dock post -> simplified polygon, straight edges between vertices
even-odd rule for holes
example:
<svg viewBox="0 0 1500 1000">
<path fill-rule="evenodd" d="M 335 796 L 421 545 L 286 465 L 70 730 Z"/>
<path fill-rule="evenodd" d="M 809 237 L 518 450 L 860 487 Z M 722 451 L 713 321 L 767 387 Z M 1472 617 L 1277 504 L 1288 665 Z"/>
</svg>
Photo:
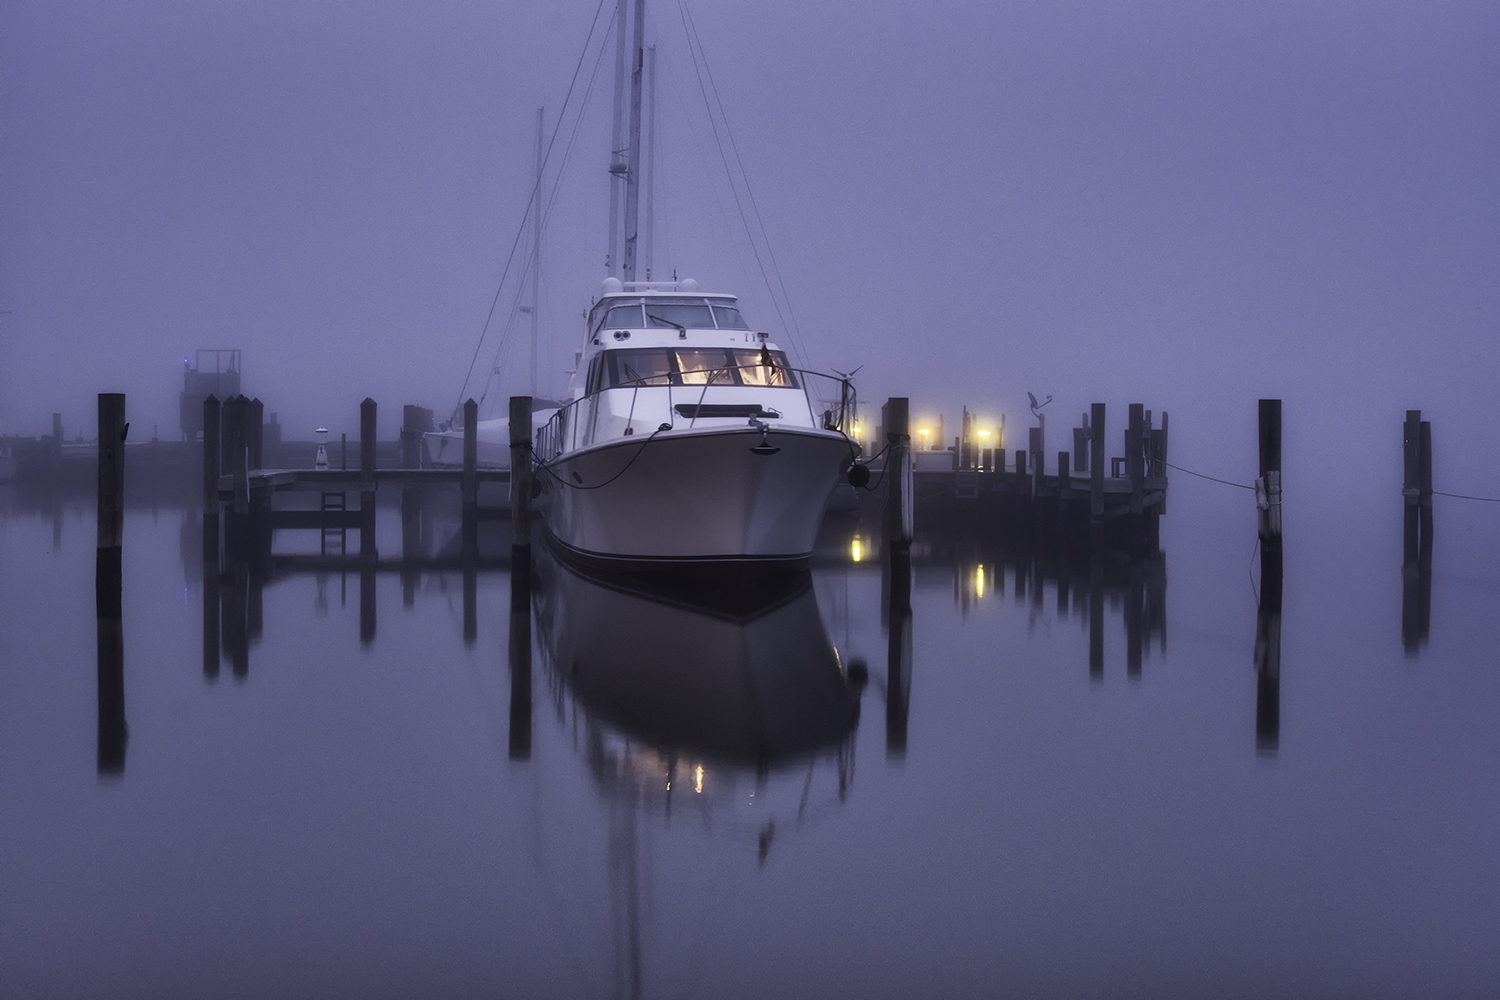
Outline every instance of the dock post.
<svg viewBox="0 0 1500 1000">
<path fill-rule="evenodd" d="M 1081 426 L 1073 429 L 1074 447 L 1074 463 L 1073 470 L 1079 472 L 1088 472 L 1088 444 L 1090 436 L 1088 414 L 1084 413 L 1081 417 Z"/>
<path fill-rule="evenodd" d="M 60 460 L 64 432 L 61 413 L 55 412 L 52 415 L 52 428 L 51 457 L 54 463 Z"/>
<path fill-rule="evenodd" d="M 215 395 L 211 394 L 203 401 L 203 433 L 202 454 L 203 476 L 203 530 L 204 560 L 209 559 L 210 549 L 217 564 L 219 505 L 219 482 L 221 466 L 221 404 Z"/>
<path fill-rule="evenodd" d="M 248 408 L 248 433 L 247 437 L 249 468 L 256 471 L 264 468 L 263 459 L 264 431 L 264 409 L 262 401 L 258 397 L 250 400 Z"/>
<path fill-rule="evenodd" d="M 1091 478 L 1090 493 L 1090 543 L 1097 548 L 1103 541 L 1105 457 L 1105 430 L 1106 424 L 1105 403 L 1093 403 L 1091 407 L 1090 429 L 1092 434 L 1089 452 Z"/>
<path fill-rule="evenodd" d="M 1430 422 L 1420 420 L 1420 411 L 1408 411 L 1403 436 L 1406 475 L 1403 490 L 1404 497 L 1402 639 L 1406 655 L 1412 659 L 1426 643 L 1430 630 L 1432 534 L 1432 500 L 1431 433 Z"/>
<path fill-rule="evenodd" d="M 1263 574 L 1269 562 L 1273 562 L 1275 584 L 1279 589 L 1281 577 L 1282 543 L 1282 511 L 1281 444 L 1282 436 L 1281 399 L 1261 399 L 1259 403 L 1260 477 L 1257 481 L 1258 530 L 1261 543 Z"/>
<path fill-rule="evenodd" d="M 219 487 L 221 452 L 221 404 L 215 395 L 211 394 L 203 401 L 203 507 L 202 540 L 203 665 L 205 680 L 216 680 L 220 670 L 219 522 L 220 518 Z"/>
<path fill-rule="evenodd" d="M 510 493 L 513 548 L 529 548 L 531 541 L 531 490 L 532 468 L 532 396 L 511 396 L 509 403 Z"/>
<path fill-rule="evenodd" d="M 1168 446 L 1168 422 L 1169 414 L 1164 410 L 1161 415 L 1161 426 L 1159 431 L 1157 456 L 1160 466 L 1159 474 L 1165 479 L 1167 475 Z M 1167 512 L 1167 492 L 1165 487 L 1162 491 L 1162 498 L 1157 508 L 1158 519 Z"/>
<path fill-rule="evenodd" d="M 510 760 L 525 761 L 531 758 L 532 705 L 531 691 L 531 504 L 534 441 L 532 396 L 512 396 L 509 401 L 510 489 L 512 533 L 511 600 L 508 649 L 511 684 L 508 751 Z"/>
<path fill-rule="evenodd" d="M 1281 496 L 1281 400 L 1261 399 L 1259 405 L 1260 455 L 1261 476 L 1257 481 L 1258 524 L 1261 548 L 1261 576 L 1254 655 L 1257 677 L 1256 737 L 1257 753 L 1263 756 L 1275 756 L 1279 742 L 1279 712 L 1280 642 L 1283 583 Z"/>
<path fill-rule="evenodd" d="M 376 491 L 375 478 L 376 456 L 376 429 L 377 405 L 372 398 L 367 397 L 360 403 L 360 477 L 361 483 L 360 506 L 360 552 L 362 556 L 375 556 Z"/>
<path fill-rule="evenodd" d="M 1144 463 L 1143 459 L 1144 415 L 1143 404 L 1131 403 L 1128 409 L 1128 421 L 1125 438 L 1126 473 L 1130 481 L 1128 516 L 1129 549 L 1134 553 L 1138 553 L 1142 546 L 1144 535 L 1143 513 Z"/>
<path fill-rule="evenodd" d="M 129 427 L 125 420 L 125 395 L 118 393 L 98 394 L 98 447 L 96 585 L 98 732 L 98 773 L 117 774 L 124 770 L 126 734 L 124 700 L 122 600 L 122 547 L 124 504 L 124 442 Z"/>
<path fill-rule="evenodd" d="M 1419 461 L 1418 465 L 1419 479 L 1418 487 L 1420 492 L 1418 505 L 1420 526 L 1423 547 L 1430 547 L 1433 525 L 1432 501 L 1433 491 L 1432 468 L 1431 433 L 1431 422 L 1423 420 L 1419 425 Z"/>
<path fill-rule="evenodd" d="M 914 526 L 912 460 L 910 450 L 909 419 L 909 397 L 890 397 L 884 405 L 882 421 L 887 441 L 886 466 L 885 529 L 887 541 L 895 545 L 909 545 L 912 539 Z"/>
<path fill-rule="evenodd" d="M 431 411 L 412 405 L 405 405 L 403 409 L 403 416 L 401 434 L 403 468 L 409 469 L 419 468 L 421 464 L 421 437 L 423 432 L 431 429 Z"/>
<path fill-rule="evenodd" d="M 461 481 L 461 549 L 466 566 L 472 564 L 477 558 L 477 498 L 478 490 L 477 467 L 477 402 L 470 397 L 463 405 L 463 465 Z M 467 611 L 470 602 L 466 598 L 465 643 L 473 644 L 476 634 L 475 616 Z M 466 578 L 466 595 L 474 589 L 467 585 L 468 574 Z"/>
</svg>

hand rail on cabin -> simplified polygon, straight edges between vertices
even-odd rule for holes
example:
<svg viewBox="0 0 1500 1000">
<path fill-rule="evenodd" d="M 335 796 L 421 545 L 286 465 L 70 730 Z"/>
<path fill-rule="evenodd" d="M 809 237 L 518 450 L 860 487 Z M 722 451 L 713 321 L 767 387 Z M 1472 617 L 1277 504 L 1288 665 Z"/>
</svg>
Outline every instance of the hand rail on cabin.
<svg viewBox="0 0 1500 1000">
<path fill-rule="evenodd" d="M 719 374 L 744 369 L 756 369 L 768 366 L 757 364 L 740 365 L 640 377 L 596 390 L 564 405 L 541 427 L 537 429 L 535 439 L 535 459 L 542 464 L 550 463 L 562 454 L 563 448 L 558 445 L 572 429 L 576 448 L 578 424 L 568 424 L 573 408 L 586 401 L 596 401 L 604 392 L 627 387 L 633 388 L 631 405 L 626 425 L 629 429 L 632 420 L 639 389 L 650 386 L 655 379 L 665 379 L 664 385 L 669 389 L 668 410 L 672 413 L 670 392 L 674 385 L 673 376 L 703 373 L 709 375 L 700 393 L 700 408 L 707 391 Z M 824 429 L 837 431 L 848 436 L 845 426 L 848 416 L 852 384 L 849 378 L 783 365 L 771 365 L 777 372 L 792 372 L 813 379 L 839 382 L 838 417 L 830 422 L 832 410 L 825 410 Z M 800 388 L 809 407 L 809 415 L 816 425 L 818 417 L 810 397 L 811 384 L 804 383 Z M 597 430 L 597 409 L 594 415 L 590 444 Z M 696 409 L 688 427 L 695 426 L 697 415 Z M 766 385 L 759 388 L 791 388 Z"/>
</svg>

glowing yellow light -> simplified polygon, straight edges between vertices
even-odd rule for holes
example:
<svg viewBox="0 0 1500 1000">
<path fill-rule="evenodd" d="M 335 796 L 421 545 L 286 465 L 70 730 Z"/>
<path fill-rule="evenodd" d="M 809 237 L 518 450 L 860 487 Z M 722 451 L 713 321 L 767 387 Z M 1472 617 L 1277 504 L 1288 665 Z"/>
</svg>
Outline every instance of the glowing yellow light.
<svg viewBox="0 0 1500 1000">
<path fill-rule="evenodd" d="M 857 436 L 863 431 L 860 425 L 856 423 L 853 428 L 854 434 Z"/>
<path fill-rule="evenodd" d="M 930 434 L 930 429 L 926 428 L 919 429 L 919 433 L 925 437 Z"/>
<path fill-rule="evenodd" d="M 695 793 L 701 793 L 703 789 L 704 768 L 700 765 L 695 767 L 694 776 L 694 787 Z"/>
<path fill-rule="evenodd" d="M 979 436 L 983 438 L 989 437 L 991 432 L 987 429 L 979 430 Z"/>
<path fill-rule="evenodd" d="M 981 597 L 984 595 L 985 585 L 985 574 L 984 567 L 981 563 L 976 569 L 975 586 L 976 596 Z"/>
<path fill-rule="evenodd" d="M 853 562 L 860 562 L 863 554 L 861 539 L 857 534 L 852 541 L 851 546 L 851 557 Z"/>
</svg>

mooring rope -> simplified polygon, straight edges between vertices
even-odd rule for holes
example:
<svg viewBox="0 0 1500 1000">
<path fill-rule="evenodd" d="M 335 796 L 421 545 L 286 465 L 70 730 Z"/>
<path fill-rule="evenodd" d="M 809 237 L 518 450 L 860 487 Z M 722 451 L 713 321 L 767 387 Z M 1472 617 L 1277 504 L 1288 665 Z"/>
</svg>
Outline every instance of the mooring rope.
<svg viewBox="0 0 1500 1000">
<path fill-rule="evenodd" d="M 1176 470 L 1196 477 L 1239 488 L 1254 491 L 1255 487 L 1216 478 L 1199 473 L 1168 463 L 1163 462 L 1168 467 Z"/>
<path fill-rule="evenodd" d="M 1500 498 L 1491 498 L 1456 494 L 1433 490 L 1430 494 L 1454 498 L 1487 502 L 1495 502 L 1500 503 Z"/>
</svg>

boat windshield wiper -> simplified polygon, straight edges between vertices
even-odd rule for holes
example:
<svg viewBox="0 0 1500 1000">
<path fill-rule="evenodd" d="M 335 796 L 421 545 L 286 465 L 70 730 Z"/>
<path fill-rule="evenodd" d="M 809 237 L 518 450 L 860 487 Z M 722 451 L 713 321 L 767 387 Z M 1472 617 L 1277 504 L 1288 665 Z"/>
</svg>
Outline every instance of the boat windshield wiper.
<svg viewBox="0 0 1500 1000">
<path fill-rule="evenodd" d="M 655 315 L 648 313 L 646 315 L 649 320 L 668 326 L 672 327 L 678 330 L 680 338 L 685 338 L 687 330 L 685 326 L 665 319 Z"/>
</svg>

